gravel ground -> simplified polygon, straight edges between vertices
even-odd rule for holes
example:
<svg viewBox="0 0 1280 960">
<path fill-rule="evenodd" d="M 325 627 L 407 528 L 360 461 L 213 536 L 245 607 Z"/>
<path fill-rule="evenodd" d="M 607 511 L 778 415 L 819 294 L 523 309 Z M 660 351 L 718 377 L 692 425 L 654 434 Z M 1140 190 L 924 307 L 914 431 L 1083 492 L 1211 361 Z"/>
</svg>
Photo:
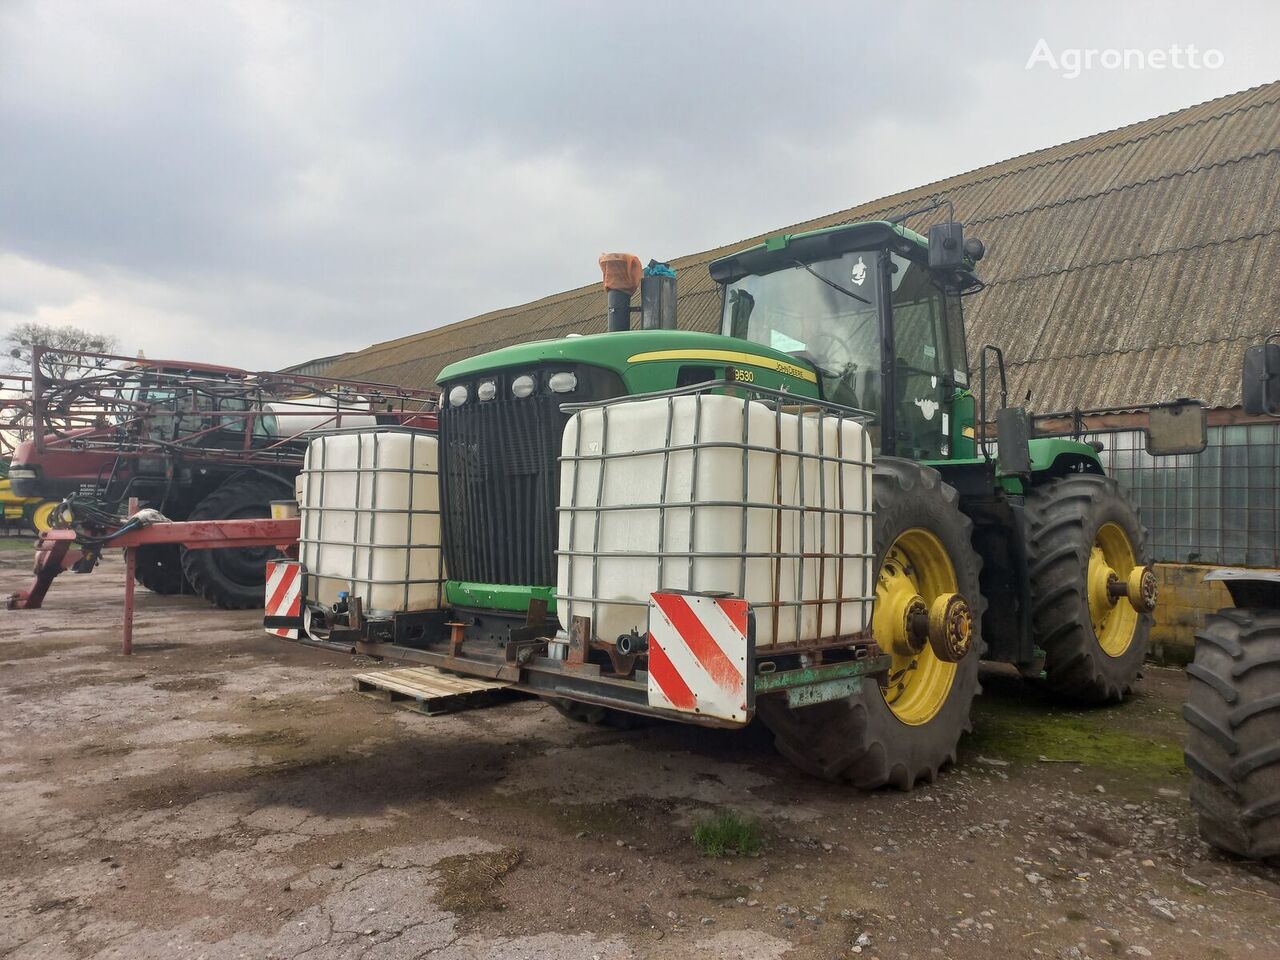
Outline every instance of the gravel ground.
<svg viewBox="0 0 1280 960">
<path fill-rule="evenodd" d="M 700 958 L 1280 957 L 1280 872 L 1223 859 L 1196 840 L 1180 757 L 1182 674 L 1153 668 L 1125 707 L 1079 713 L 1044 704 L 1012 677 L 991 673 L 960 766 L 914 794 L 859 794 L 807 779 L 780 760 L 762 729 L 723 734 L 661 723 L 628 733 L 577 725 L 532 699 L 431 719 L 353 694 L 349 677 L 364 662 L 267 638 L 254 612 L 222 613 L 191 599 L 141 595 L 135 655 L 117 654 L 121 563 L 113 559 L 92 576 L 64 576 L 45 610 L 3 614 L 0 624 L 0 958 L 519 958 Z M 758 856 L 708 860 L 689 839 L 697 820 L 728 808 L 760 822 L 765 844 Z M 0 593 L 25 583 L 26 553 L 0 551 Z"/>
</svg>

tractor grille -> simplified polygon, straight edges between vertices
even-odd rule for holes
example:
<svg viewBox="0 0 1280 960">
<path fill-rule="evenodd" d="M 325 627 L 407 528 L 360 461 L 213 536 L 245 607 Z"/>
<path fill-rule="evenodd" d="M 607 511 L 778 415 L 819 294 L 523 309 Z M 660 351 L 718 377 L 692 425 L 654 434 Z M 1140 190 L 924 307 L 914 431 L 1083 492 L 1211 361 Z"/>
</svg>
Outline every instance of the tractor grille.
<svg viewBox="0 0 1280 960">
<path fill-rule="evenodd" d="M 556 549 L 560 443 L 568 415 L 559 411 L 560 404 L 605 399 L 623 394 L 622 381 L 612 372 L 592 367 L 557 365 L 553 367 L 508 371 L 442 384 L 445 401 L 440 418 L 445 561 L 449 579 L 494 584 L 545 586 L 556 584 Z M 569 370 L 578 376 L 578 389 L 568 394 L 552 394 L 545 385 L 549 374 Z M 536 379 L 534 395 L 518 399 L 511 394 L 510 380 L 528 373 Z M 459 384 L 468 388 L 468 400 L 457 408 L 448 403 L 449 392 Z M 485 381 L 493 381 L 497 391 L 494 400 L 479 401 L 476 388 Z"/>
</svg>

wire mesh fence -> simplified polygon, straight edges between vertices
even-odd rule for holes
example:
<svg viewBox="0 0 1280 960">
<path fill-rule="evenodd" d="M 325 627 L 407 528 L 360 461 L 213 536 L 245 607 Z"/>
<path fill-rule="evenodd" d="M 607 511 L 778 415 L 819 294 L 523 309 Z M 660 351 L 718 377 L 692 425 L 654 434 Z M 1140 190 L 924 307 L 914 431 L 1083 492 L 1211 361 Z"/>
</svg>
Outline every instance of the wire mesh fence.
<svg viewBox="0 0 1280 960">
<path fill-rule="evenodd" d="M 1101 456 L 1108 474 L 1116 477 L 1135 499 L 1148 529 L 1151 554 L 1156 561 L 1280 567 L 1280 476 L 1277 471 L 1280 424 L 1266 423 L 1209 427 L 1207 448 L 1200 454 L 1154 458 L 1146 453 L 1144 436 L 1140 431 L 1090 436 L 1106 444 Z"/>
</svg>

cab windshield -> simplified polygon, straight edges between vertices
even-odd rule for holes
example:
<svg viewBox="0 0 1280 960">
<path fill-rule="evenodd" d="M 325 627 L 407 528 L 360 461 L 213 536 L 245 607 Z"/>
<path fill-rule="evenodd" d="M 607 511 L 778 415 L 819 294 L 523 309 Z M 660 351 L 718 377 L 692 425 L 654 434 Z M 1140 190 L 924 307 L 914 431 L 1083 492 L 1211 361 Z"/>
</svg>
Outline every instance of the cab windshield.
<svg viewBox="0 0 1280 960">
<path fill-rule="evenodd" d="M 168 368 L 155 371 L 140 371 L 129 374 L 115 393 L 120 400 L 120 413 L 112 418 L 118 426 L 132 425 L 145 428 L 156 439 L 173 442 L 195 435 L 207 436 L 209 446 L 223 445 L 227 440 L 208 431 L 231 435 L 238 442 L 245 432 L 245 417 L 215 415 L 222 412 L 233 413 L 252 410 L 253 406 L 234 385 L 225 388 L 187 380 L 189 371 Z M 254 418 L 253 433 L 262 436 L 269 432 L 268 418 Z"/>
<path fill-rule="evenodd" d="M 956 389 L 966 387 L 968 379 L 959 296 L 939 285 L 926 265 L 892 253 L 889 273 L 891 290 L 883 291 L 877 250 L 864 250 L 809 264 L 797 264 L 767 274 L 746 276 L 728 285 L 725 294 L 722 333 L 765 345 L 811 362 L 819 374 L 825 400 L 874 412 L 882 412 L 881 341 L 877 310 L 882 296 L 890 297 L 895 341 L 893 403 L 897 452 L 919 459 L 947 458 L 951 441 L 951 409 Z M 878 453 L 880 448 L 878 427 L 870 431 Z"/>
<path fill-rule="evenodd" d="M 764 345 L 812 362 L 822 380 L 823 396 L 835 403 L 876 411 L 880 401 L 880 348 L 877 319 L 880 286 L 876 251 L 852 251 L 838 258 L 809 264 L 799 264 L 763 275 L 746 276 L 728 286 L 725 294 L 722 332 L 728 335 Z"/>
</svg>

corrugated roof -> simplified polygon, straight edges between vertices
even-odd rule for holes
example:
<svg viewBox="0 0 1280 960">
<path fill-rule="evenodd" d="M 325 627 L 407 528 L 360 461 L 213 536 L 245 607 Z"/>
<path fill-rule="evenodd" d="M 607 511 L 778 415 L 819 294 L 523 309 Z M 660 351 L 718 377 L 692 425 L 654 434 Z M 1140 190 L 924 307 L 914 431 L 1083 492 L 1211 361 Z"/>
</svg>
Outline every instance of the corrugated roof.
<svg viewBox="0 0 1280 960">
<path fill-rule="evenodd" d="M 1280 274 L 1280 81 L 1100 134 L 1041 150 L 768 233 L 793 232 L 876 218 L 918 207 L 937 195 L 949 196 L 970 234 L 984 239 L 988 252 L 980 270 L 989 287 L 966 301 L 971 357 L 985 342 L 1002 345 L 1009 363 L 1012 395 L 1021 399 L 1029 390 L 1033 409 L 1044 411 L 1080 406 L 1120 406 L 1197 396 L 1218 407 L 1239 403 L 1239 364 L 1244 347 L 1280 327 L 1274 279 Z M 329 375 L 387 380 L 409 386 L 429 386 L 447 363 L 493 348 L 534 339 L 605 330 L 605 299 L 598 283 L 380 344 L 348 355 L 330 368 Z M 680 275 L 679 327 L 709 331 L 719 328 L 719 296 L 705 266 L 715 257 L 763 239 L 764 234 L 674 260 Z M 924 231 L 924 217 L 911 225 Z"/>
</svg>

